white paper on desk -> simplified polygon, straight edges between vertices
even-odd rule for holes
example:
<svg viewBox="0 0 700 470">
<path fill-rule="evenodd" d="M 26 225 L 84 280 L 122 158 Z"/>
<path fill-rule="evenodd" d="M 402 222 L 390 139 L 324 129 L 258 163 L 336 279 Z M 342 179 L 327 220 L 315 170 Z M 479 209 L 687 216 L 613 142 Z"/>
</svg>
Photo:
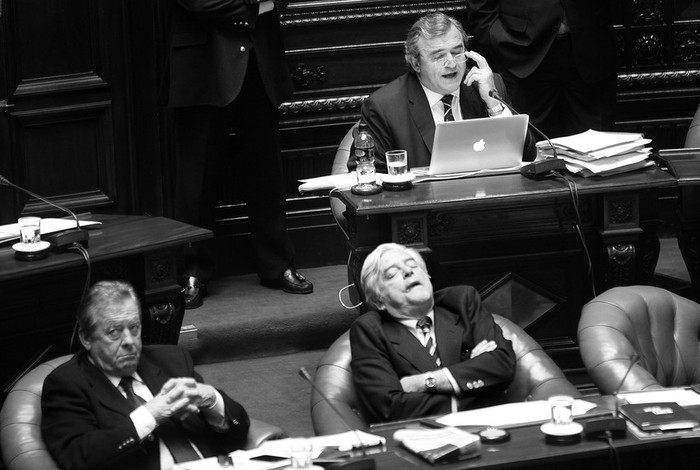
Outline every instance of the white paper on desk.
<svg viewBox="0 0 700 470">
<path fill-rule="evenodd" d="M 637 392 L 618 393 L 618 398 L 626 400 L 629 404 L 664 402 L 675 402 L 684 407 L 696 405 L 700 405 L 700 395 L 691 389 L 679 388 L 668 388 L 668 389 Z"/>
<path fill-rule="evenodd" d="M 75 228 L 76 224 L 75 219 L 55 218 L 41 218 L 41 234 L 43 235 L 70 229 Z M 19 238 L 19 223 L 14 223 L 0 226 L 0 242 L 16 238 Z M 79 220 L 80 227 L 88 226 L 101 223 L 102 222 L 91 220 Z"/>
<path fill-rule="evenodd" d="M 550 139 L 553 144 L 558 145 L 581 152 L 587 153 L 597 151 L 627 143 L 637 141 L 643 138 L 643 134 L 639 133 L 621 132 L 603 132 L 590 129 L 587 131 L 577 134 Z M 546 141 L 538 141 L 537 146 L 541 148 L 547 148 L 550 144 Z"/>
<path fill-rule="evenodd" d="M 449 414 L 437 419 L 439 423 L 450 426 L 509 426 L 548 421 L 551 417 L 550 404 L 545 400 L 511 403 Z M 575 399 L 573 407 L 573 415 L 576 416 L 584 414 L 597 405 L 581 399 Z"/>
<path fill-rule="evenodd" d="M 329 435 L 310 437 L 314 451 L 315 457 L 319 455 L 323 449 L 328 448 L 338 449 L 340 451 L 348 451 L 356 448 L 367 447 L 371 447 L 385 444 L 385 438 L 358 430 Z M 285 455 L 283 452 L 289 453 L 289 439 L 281 439 L 277 440 L 267 440 L 258 448 L 266 453 L 270 453 L 274 455 Z"/>
<path fill-rule="evenodd" d="M 302 182 L 298 189 L 300 194 L 322 191 L 329 191 L 335 188 L 348 188 L 357 183 L 357 179 L 356 172 L 351 172 L 349 173 L 337 174 L 298 180 Z"/>
</svg>

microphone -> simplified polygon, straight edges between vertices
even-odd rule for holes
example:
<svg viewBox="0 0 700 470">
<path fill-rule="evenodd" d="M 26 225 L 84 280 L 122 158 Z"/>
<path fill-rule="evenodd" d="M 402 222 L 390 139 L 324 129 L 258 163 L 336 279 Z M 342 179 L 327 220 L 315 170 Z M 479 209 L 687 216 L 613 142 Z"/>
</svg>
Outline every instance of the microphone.
<svg viewBox="0 0 700 470">
<path fill-rule="evenodd" d="M 551 141 L 548 136 L 541 131 L 528 119 L 528 126 L 530 127 L 546 140 L 551 148 L 553 153 L 553 157 L 530 163 L 521 167 L 521 175 L 532 177 L 537 177 L 545 175 L 554 170 L 562 170 L 566 169 L 564 161 L 558 158 L 556 148 Z M 500 96 L 497 90 L 491 89 L 488 94 L 510 110 L 515 115 L 520 114 Z"/>
<path fill-rule="evenodd" d="M 376 464 L 374 459 L 367 456 L 366 446 L 357 430 L 351 426 L 342 414 L 322 390 L 317 387 L 305 367 L 301 367 L 298 374 L 312 386 L 312 387 L 330 407 L 333 411 L 341 420 L 355 435 L 359 443 L 363 458 L 350 460 L 349 461 L 333 465 L 333 469 L 362 470 L 376 470 Z"/>
<path fill-rule="evenodd" d="M 56 204 L 49 200 L 11 182 L 0 174 L 0 185 L 5 185 L 17 189 L 58 209 L 69 214 L 76 222 L 76 229 L 66 230 L 56 234 L 51 234 L 45 238 L 53 246 L 59 250 L 67 249 L 75 243 L 79 243 L 86 247 L 88 243 L 89 235 L 88 231 L 80 228 L 80 224 L 78 219 L 74 212 L 67 208 Z"/>
<path fill-rule="evenodd" d="M 605 417 L 592 419 L 584 423 L 584 433 L 588 436 L 603 436 L 608 433 L 621 436 L 626 433 L 626 423 L 624 418 L 619 415 L 619 405 L 618 394 L 628 375 L 634 366 L 639 362 L 640 358 L 637 354 L 632 354 L 629 359 L 630 363 L 624 375 L 613 394 L 615 404 L 614 409 L 614 413 L 612 417 Z"/>
</svg>

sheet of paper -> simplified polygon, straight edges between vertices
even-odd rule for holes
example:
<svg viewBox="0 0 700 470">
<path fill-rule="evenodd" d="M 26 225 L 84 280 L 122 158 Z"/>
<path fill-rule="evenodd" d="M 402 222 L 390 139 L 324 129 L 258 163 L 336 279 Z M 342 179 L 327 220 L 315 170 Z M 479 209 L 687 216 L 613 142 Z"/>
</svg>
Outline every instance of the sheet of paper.
<svg viewBox="0 0 700 470">
<path fill-rule="evenodd" d="M 230 454 L 235 465 L 236 459 L 240 458 L 247 459 L 246 469 L 251 470 L 271 470 L 288 467 L 290 463 L 290 442 L 292 438 L 269 440 L 264 442 L 257 448 L 246 451 L 235 451 L 239 456 L 234 456 L 234 452 Z M 344 433 L 322 436 L 310 437 L 313 446 L 312 455 L 315 460 L 327 448 L 331 448 L 346 451 L 360 447 L 360 440 L 365 447 L 371 447 L 385 444 L 385 438 L 361 431 L 349 431 Z M 180 463 L 175 466 L 175 470 L 207 470 L 220 469 L 216 458 L 208 458 L 195 461 Z M 269 462 L 255 460 L 255 456 L 270 455 L 286 458 L 284 460 Z"/>
<path fill-rule="evenodd" d="M 509 426 L 547 421 L 551 419 L 550 405 L 546 400 L 512 403 L 448 414 L 438 419 L 439 423 L 451 426 Z M 597 405 L 581 399 L 574 400 L 573 411 L 574 416 L 582 415 Z"/>
<path fill-rule="evenodd" d="M 57 218 L 41 218 L 41 234 L 43 235 L 70 229 L 76 226 L 75 220 L 71 219 Z M 14 223 L 0 226 L 0 242 L 17 238 L 19 238 L 19 227 L 18 223 Z M 101 222 L 92 220 L 79 220 L 80 226 L 83 227 L 102 223 Z"/>
</svg>

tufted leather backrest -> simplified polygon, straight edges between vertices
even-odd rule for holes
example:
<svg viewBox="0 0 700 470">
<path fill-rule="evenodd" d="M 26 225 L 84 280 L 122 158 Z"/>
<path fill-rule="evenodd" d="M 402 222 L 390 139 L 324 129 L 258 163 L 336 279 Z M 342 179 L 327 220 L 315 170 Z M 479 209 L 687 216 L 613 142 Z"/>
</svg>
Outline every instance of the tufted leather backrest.
<svg viewBox="0 0 700 470">
<path fill-rule="evenodd" d="M 65 355 L 41 364 L 23 376 L 14 386 L 7 396 L 0 412 L 0 440 L 4 462 L 9 470 L 30 470 L 34 469 L 53 470 L 60 470 L 47 450 L 41 434 L 41 397 L 44 380 L 48 374 L 61 364 L 69 360 L 72 355 Z"/>
<path fill-rule="evenodd" d="M 0 438 L 3 460 L 8 470 L 59 470 L 58 466 L 46 448 L 41 432 L 41 397 L 44 381 L 48 374 L 57 367 L 70 359 L 73 355 L 66 355 L 48 361 L 41 364 L 23 376 L 14 386 L 6 398 L 0 413 Z M 255 448 L 265 440 L 283 438 L 287 436 L 279 427 L 252 418 L 246 444 L 247 449 Z"/>
<path fill-rule="evenodd" d="M 584 305 L 578 327 L 578 338 L 581 355 L 589 375 L 602 393 L 609 394 L 619 391 L 637 391 L 674 386 L 687 385 L 700 382 L 700 305 L 665 289 L 649 286 L 627 286 L 610 289 Z M 630 361 L 633 356 L 639 356 L 639 363 L 633 366 L 622 384 L 622 380 L 630 366 Z"/>
<path fill-rule="evenodd" d="M 349 332 L 345 332 L 330 347 L 320 360 L 314 376 L 314 383 L 331 401 L 347 423 L 342 421 L 316 390 L 312 390 L 311 401 L 312 424 L 316 435 L 323 435 L 344 432 L 350 428 L 364 430 L 369 427 L 359 408 L 352 378 Z M 512 341 L 516 357 L 516 368 L 514 380 L 506 392 L 507 402 L 545 399 L 552 395 L 563 394 L 579 397 L 580 393 L 566 378 L 562 371 L 542 349 L 540 345 L 521 328 L 508 319 L 494 314 L 494 319 L 503 331 L 504 337 Z"/>
</svg>

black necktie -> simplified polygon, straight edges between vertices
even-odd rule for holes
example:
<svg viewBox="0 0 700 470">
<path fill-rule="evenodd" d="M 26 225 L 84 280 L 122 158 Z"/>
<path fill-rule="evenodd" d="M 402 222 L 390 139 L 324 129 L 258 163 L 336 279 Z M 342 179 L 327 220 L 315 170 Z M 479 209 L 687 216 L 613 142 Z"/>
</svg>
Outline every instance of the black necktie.
<svg viewBox="0 0 700 470">
<path fill-rule="evenodd" d="M 424 336 L 428 338 L 425 347 L 428 351 L 431 356 L 435 359 L 437 365 L 440 366 L 441 362 L 437 352 L 436 344 L 434 343 L 430 334 L 432 326 L 432 321 L 430 317 L 426 316 L 420 319 L 417 323 L 417 328 L 422 332 Z"/>
<path fill-rule="evenodd" d="M 447 95 L 444 95 L 441 99 L 444 109 L 444 122 L 455 121 L 452 111 L 452 101 L 453 97 L 452 93 Z"/>
<path fill-rule="evenodd" d="M 176 463 L 198 460 L 201 458 L 199 454 L 193 448 L 187 437 L 179 426 L 171 419 L 167 419 L 158 426 L 156 433 L 163 441 L 170 451 Z M 136 394 L 133 389 L 133 377 L 122 377 L 120 385 L 125 392 L 127 399 L 134 409 L 145 404 L 145 400 Z"/>
</svg>

